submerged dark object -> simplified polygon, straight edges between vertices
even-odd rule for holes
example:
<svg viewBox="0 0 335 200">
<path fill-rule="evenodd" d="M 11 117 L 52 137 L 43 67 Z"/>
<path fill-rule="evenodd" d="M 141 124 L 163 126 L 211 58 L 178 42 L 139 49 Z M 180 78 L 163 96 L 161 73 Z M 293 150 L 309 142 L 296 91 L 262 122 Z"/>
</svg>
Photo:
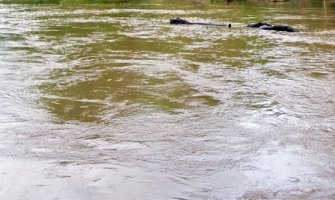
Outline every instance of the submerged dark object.
<svg viewBox="0 0 335 200">
<path fill-rule="evenodd" d="M 217 26 L 221 26 L 231 28 L 231 24 L 229 22 L 228 26 L 227 24 L 218 24 L 206 23 L 190 22 L 184 19 L 178 18 L 174 18 L 176 19 L 170 19 L 170 24 L 181 24 L 196 25 L 204 25 Z"/>
<path fill-rule="evenodd" d="M 190 24 L 192 23 L 184 19 L 178 18 L 174 19 L 170 19 L 170 24 Z"/>
<path fill-rule="evenodd" d="M 261 22 L 259 22 L 257 23 L 249 24 L 248 27 L 257 28 L 261 27 L 262 26 L 272 26 L 270 24 Z"/>
<path fill-rule="evenodd" d="M 267 23 L 259 22 L 258 23 L 250 24 L 249 23 L 248 27 L 256 28 L 260 28 L 264 30 L 269 30 L 280 31 L 293 32 L 297 32 L 299 31 L 294 28 L 290 26 L 284 25 L 272 25 Z"/>
<path fill-rule="evenodd" d="M 264 26 L 260 27 L 261 29 L 266 30 L 282 31 L 291 32 L 297 32 L 297 30 L 290 26 L 284 25 L 273 25 L 271 26 Z"/>
</svg>

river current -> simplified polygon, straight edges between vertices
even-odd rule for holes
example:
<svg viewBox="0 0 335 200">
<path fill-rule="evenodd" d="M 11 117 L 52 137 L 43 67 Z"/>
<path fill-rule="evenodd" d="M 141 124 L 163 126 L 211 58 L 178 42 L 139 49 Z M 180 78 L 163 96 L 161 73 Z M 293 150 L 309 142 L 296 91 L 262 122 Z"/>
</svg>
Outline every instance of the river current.
<svg viewBox="0 0 335 200">
<path fill-rule="evenodd" d="M 17 200 L 33 200 L 58 199 L 64 200 L 157 199 L 200 199 L 335 199 L 335 1 L 290 1 L 282 3 L 261 2 L 257 3 L 161 0 L 125 1 L 60 1 L 47 1 L 0 1 L 0 199 Z M 247 28 L 246 24 L 263 21 L 275 24 L 287 24 L 296 28 L 300 32 L 289 33 Z M 226 24 L 231 23 L 233 28 L 195 25 L 169 25 L 169 18 L 181 17 L 193 22 Z"/>
</svg>

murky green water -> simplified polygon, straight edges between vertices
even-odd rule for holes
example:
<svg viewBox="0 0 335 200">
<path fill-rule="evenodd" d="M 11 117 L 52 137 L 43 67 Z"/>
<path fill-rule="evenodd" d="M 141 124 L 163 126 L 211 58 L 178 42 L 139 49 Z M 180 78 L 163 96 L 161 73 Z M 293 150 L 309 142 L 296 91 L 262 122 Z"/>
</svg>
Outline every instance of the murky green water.
<svg viewBox="0 0 335 200">
<path fill-rule="evenodd" d="M 44 1 L 2 1 L 0 6 L 0 199 L 186 199 L 335 199 L 335 194 L 335 63 L 335 2 L 330 0 L 322 1 L 291 1 L 283 3 L 230 3 L 199 1 L 150 0 L 136 1 Z M 246 24 L 261 21 L 277 24 L 287 24 L 300 30 L 296 33 L 276 32 L 247 28 Z M 181 17 L 193 22 L 232 23 L 232 28 L 203 26 L 169 25 L 169 18 Z"/>
</svg>

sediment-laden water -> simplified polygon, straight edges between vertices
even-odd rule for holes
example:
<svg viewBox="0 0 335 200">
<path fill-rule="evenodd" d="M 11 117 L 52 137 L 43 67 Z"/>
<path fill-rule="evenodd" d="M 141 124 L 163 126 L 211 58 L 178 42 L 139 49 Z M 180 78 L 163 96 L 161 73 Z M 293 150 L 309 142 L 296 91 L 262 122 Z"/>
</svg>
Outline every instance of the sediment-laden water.
<svg viewBox="0 0 335 200">
<path fill-rule="evenodd" d="M 227 3 L 200 1 L 145 1 L 92 2 L 70 1 L 15 2 L 0 0 L 0 198 L 17 200 L 72 199 L 89 200 L 132 199 L 335 199 L 335 193 L 335 17 L 335 3 L 331 1 L 291 1 L 284 3 Z M 245 24 L 264 21 L 274 24 L 287 24 L 298 29 L 296 33 L 276 32 L 247 28 Z M 169 18 L 181 17 L 194 22 L 232 24 L 232 28 L 204 26 L 170 25 Z"/>
</svg>

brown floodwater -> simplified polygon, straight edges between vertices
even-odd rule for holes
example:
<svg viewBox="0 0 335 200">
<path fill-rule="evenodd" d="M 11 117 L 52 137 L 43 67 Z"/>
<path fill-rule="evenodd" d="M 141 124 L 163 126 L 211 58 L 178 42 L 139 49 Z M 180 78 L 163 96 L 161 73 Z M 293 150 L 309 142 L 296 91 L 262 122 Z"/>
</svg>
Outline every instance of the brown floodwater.
<svg viewBox="0 0 335 200">
<path fill-rule="evenodd" d="M 111 1 L 95 0 L 90 3 L 82 0 L 1 0 L 0 5 L 0 199 L 9 200 L 84 200 L 137 199 L 178 200 L 283 199 L 335 199 L 335 2 L 331 0 L 322 1 L 318 0 L 252 3 L 191 0 L 125 0 Z M 246 24 L 262 21 L 274 24 L 286 24 L 297 28 L 299 32 L 289 33 L 247 28 Z M 226 24 L 231 23 L 233 28 L 195 25 L 169 25 L 169 18 L 181 17 L 193 22 Z"/>
</svg>

